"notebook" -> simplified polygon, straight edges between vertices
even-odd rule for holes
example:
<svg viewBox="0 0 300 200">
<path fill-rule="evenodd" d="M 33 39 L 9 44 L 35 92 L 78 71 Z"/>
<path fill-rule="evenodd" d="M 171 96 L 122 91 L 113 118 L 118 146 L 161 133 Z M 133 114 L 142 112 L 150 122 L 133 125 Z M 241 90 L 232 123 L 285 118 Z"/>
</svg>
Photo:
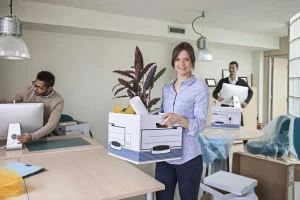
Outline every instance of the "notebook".
<svg viewBox="0 0 300 200">
<path fill-rule="evenodd" d="M 22 178 L 26 178 L 28 177 L 42 172 L 45 171 L 45 168 L 28 164 L 20 163 L 14 163 L 9 165 L 8 165 L 3 168 L 5 168 L 16 171 Z"/>
</svg>

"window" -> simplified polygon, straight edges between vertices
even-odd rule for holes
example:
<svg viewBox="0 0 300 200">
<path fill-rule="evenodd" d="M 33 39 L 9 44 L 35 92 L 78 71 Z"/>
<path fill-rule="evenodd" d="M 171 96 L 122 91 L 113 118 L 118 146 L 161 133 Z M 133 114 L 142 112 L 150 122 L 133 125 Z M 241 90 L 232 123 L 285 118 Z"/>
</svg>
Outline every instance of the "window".
<svg viewBox="0 0 300 200">
<path fill-rule="evenodd" d="M 293 117 L 300 117 L 300 13 L 299 13 L 293 17 L 290 21 L 290 35 L 289 42 L 290 40 L 289 61 L 289 107 L 288 105 L 289 110 L 289 114 Z"/>
</svg>

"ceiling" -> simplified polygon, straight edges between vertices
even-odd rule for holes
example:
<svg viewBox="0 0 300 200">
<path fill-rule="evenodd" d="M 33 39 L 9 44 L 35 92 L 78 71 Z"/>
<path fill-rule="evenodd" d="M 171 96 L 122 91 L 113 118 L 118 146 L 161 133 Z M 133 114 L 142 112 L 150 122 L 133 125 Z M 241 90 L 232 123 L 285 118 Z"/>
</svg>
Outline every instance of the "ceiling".
<svg viewBox="0 0 300 200">
<path fill-rule="evenodd" d="M 207 14 L 203 21 L 204 27 L 216 28 L 244 32 L 262 34 L 277 37 L 287 36 L 287 23 L 292 16 L 300 11 L 300 0 L 215 0 L 184 0 L 186 1 L 178 0 L 98 0 L 22 0 L 24 1 L 28 1 L 52 4 L 99 11 L 121 15 L 131 16 L 143 18 L 168 21 L 178 23 L 191 24 L 194 18 L 200 15 L 203 10 Z M 201 25 L 202 21 L 201 19 L 197 20 L 197 24 Z"/>
</svg>

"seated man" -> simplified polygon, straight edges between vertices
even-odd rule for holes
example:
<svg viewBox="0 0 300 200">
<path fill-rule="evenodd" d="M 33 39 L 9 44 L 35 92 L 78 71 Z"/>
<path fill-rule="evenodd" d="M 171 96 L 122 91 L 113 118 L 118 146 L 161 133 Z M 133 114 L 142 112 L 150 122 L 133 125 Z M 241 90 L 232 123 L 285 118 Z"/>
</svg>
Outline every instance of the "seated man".
<svg viewBox="0 0 300 200">
<path fill-rule="evenodd" d="M 0 98 L 0 103 L 13 103 L 14 101 L 17 103 L 44 103 L 44 127 L 33 133 L 25 133 L 19 136 L 19 140 L 22 144 L 28 142 L 32 140 L 36 140 L 51 133 L 56 127 L 60 119 L 64 104 L 64 101 L 60 94 L 56 92 L 53 88 L 55 81 L 55 76 L 50 72 L 46 71 L 42 71 L 37 74 L 36 80 L 32 82 L 32 86 L 26 88 L 26 89 L 7 98 Z"/>
</svg>

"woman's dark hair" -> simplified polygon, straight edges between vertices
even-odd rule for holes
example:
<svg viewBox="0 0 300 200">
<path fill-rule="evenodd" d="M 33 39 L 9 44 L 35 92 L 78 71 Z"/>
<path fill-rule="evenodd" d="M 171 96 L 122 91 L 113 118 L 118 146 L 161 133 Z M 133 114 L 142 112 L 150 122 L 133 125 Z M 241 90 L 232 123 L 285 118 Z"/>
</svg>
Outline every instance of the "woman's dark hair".
<svg viewBox="0 0 300 200">
<path fill-rule="evenodd" d="M 238 68 L 239 67 L 237 62 L 235 61 L 231 61 L 233 62 L 230 62 L 229 66 L 232 65 L 234 65 Z"/>
<path fill-rule="evenodd" d="M 55 82 L 55 76 L 50 72 L 46 71 L 42 71 L 38 73 L 36 79 L 37 79 L 41 81 L 45 82 L 46 87 L 53 87 Z"/>
<path fill-rule="evenodd" d="M 194 69 L 195 59 L 195 55 L 193 47 L 188 43 L 186 42 L 182 42 L 176 46 L 173 51 L 171 65 L 172 63 L 172 67 L 174 68 L 174 64 L 179 54 L 182 50 L 186 50 L 188 53 L 192 63 Z"/>
</svg>

